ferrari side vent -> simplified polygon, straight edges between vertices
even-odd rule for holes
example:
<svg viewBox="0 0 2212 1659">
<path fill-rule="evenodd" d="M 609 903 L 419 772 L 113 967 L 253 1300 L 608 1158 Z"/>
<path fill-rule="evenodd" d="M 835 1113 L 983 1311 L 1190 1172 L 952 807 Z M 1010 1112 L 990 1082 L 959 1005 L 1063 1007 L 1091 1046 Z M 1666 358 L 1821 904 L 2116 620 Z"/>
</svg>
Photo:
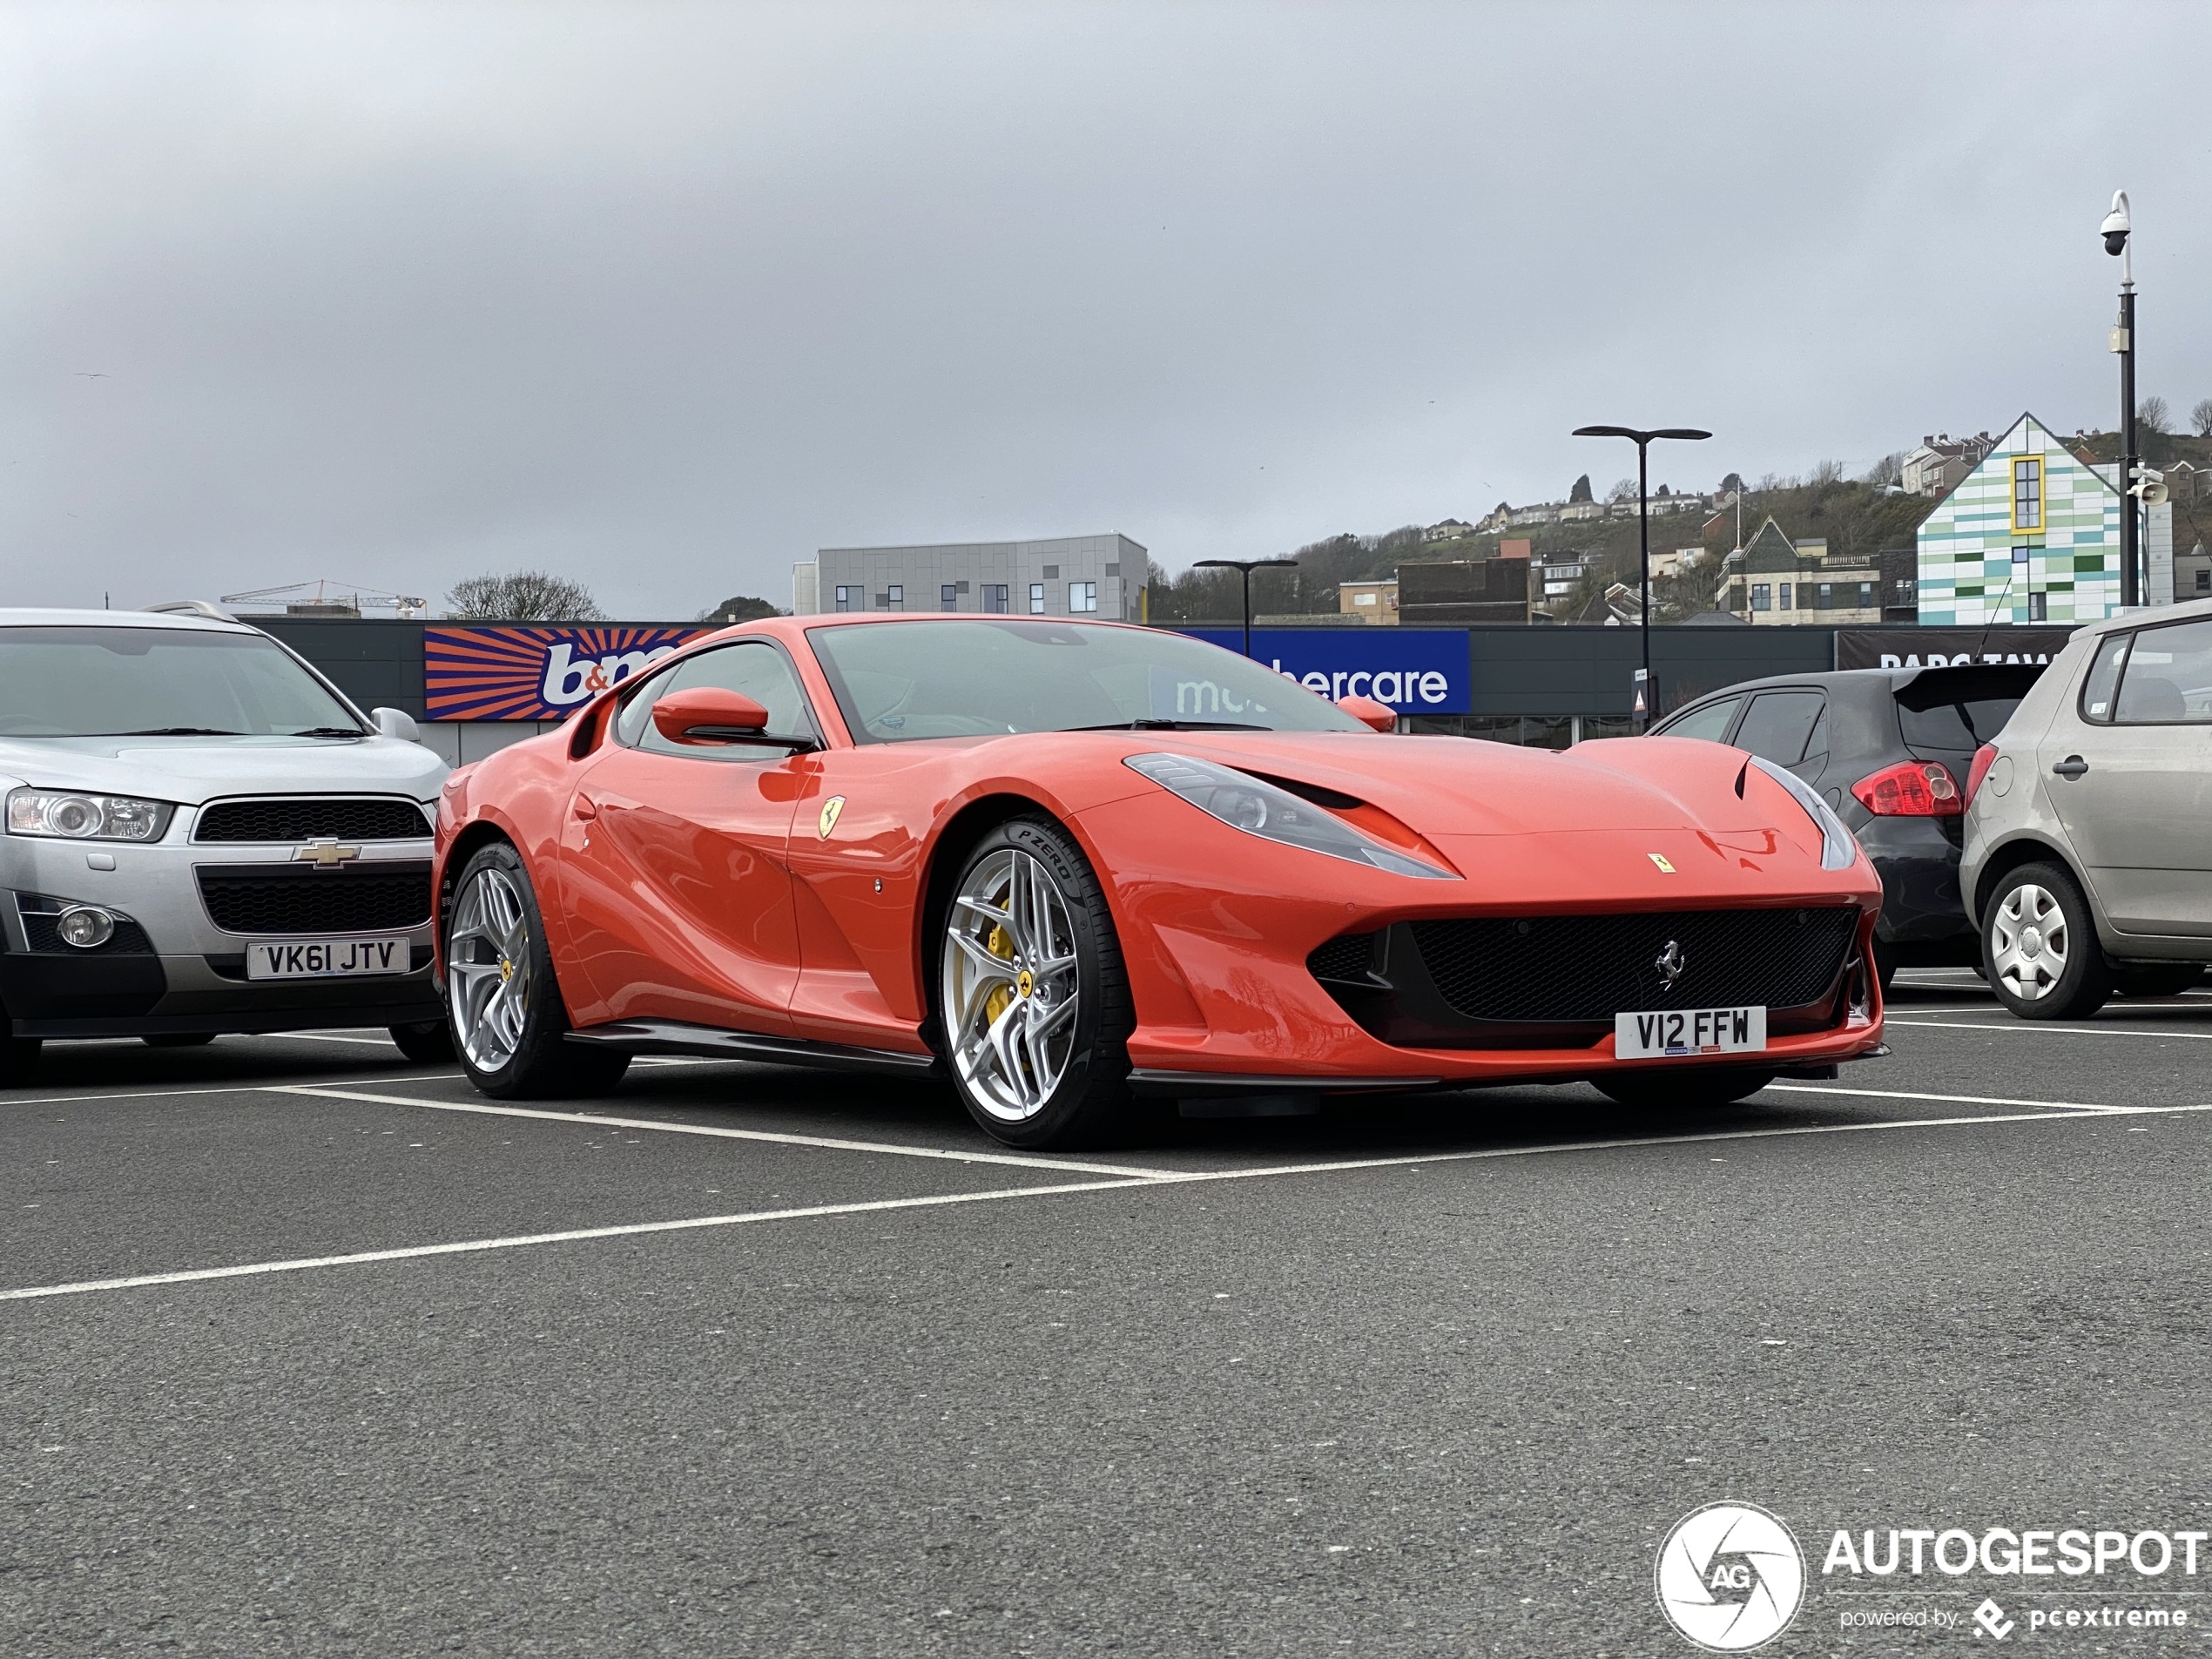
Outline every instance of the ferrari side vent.
<svg viewBox="0 0 2212 1659">
<path fill-rule="evenodd" d="M 1306 966 L 1317 980 L 1361 984 L 1367 982 L 1377 934 L 1371 933 L 1342 934 L 1324 943 L 1309 954 Z"/>
</svg>

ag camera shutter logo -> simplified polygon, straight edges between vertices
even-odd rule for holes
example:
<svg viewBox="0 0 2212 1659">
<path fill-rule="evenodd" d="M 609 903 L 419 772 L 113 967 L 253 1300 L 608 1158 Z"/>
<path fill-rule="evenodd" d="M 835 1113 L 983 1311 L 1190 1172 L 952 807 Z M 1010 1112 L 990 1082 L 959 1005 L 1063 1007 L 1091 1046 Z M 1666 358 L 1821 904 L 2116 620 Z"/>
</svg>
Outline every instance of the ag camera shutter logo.
<svg viewBox="0 0 2212 1659">
<path fill-rule="evenodd" d="M 1756 1506 L 1724 1501 L 1707 1505 L 1678 1521 L 1661 1546 L 1656 1567 L 1656 1590 L 1662 1611 L 1678 1633 L 1700 1648 L 1716 1652 L 1744 1652 L 1764 1645 L 1787 1629 L 1802 1603 L 1804 1577 L 1804 1556 L 1790 1530 L 1777 1516 Z"/>
</svg>

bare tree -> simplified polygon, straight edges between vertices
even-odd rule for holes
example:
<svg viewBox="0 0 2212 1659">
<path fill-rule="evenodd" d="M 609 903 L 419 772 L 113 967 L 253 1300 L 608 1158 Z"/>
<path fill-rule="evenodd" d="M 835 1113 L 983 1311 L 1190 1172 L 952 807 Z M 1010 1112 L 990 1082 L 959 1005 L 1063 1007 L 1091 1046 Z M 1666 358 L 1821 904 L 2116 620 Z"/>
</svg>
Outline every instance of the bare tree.
<svg viewBox="0 0 2212 1659">
<path fill-rule="evenodd" d="M 502 575 L 488 574 L 467 578 L 456 583 L 446 597 L 447 616 L 454 619 L 495 621 L 600 621 L 607 618 L 583 584 L 540 571 L 520 571 Z"/>
<path fill-rule="evenodd" d="M 1846 469 L 1842 462 L 1832 460 L 1819 462 L 1806 476 L 1804 482 L 1806 485 L 1816 488 L 1841 483 L 1846 476 Z"/>
<path fill-rule="evenodd" d="M 2194 432 L 2200 437 L 2212 437 L 2212 397 L 2198 401 L 2190 412 L 2190 420 Z"/>
<path fill-rule="evenodd" d="M 2163 397 L 2154 395 L 2143 399 L 2138 406 L 2136 416 L 2139 429 L 2162 435 L 2168 433 L 2170 428 L 2170 411 Z"/>
<path fill-rule="evenodd" d="M 1861 482 L 1878 489 L 1900 482 L 1904 452 L 1892 452 L 1875 462 L 1862 477 Z"/>
<path fill-rule="evenodd" d="M 1637 500 L 1638 496 L 1638 483 L 1635 478 L 1622 478 L 1608 490 L 1608 502 L 1615 502 Z"/>
</svg>

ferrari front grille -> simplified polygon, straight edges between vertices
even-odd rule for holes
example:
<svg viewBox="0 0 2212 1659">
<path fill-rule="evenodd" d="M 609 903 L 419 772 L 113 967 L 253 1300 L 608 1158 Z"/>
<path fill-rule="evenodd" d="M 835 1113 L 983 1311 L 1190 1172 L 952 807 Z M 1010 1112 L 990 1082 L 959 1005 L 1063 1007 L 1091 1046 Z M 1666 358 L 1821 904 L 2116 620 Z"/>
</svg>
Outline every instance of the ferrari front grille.
<svg viewBox="0 0 2212 1659">
<path fill-rule="evenodd" d="M 201 810 L 192 837 L 195 841 L 277 843 L 327 837 L 344 841 L 421 839 L 429 837 L 432 829 L 420 805 L 410 799 L 386 797 L 349 798 L 279 797 L 218 802 Z"/>
<path fill-rule="evenodd" d="M 408 860 L 326 870 L 306 865 L 202 867 L 196 872 L 204 901 L 215 926 L 231 933 L 261 935 L 337 934 L 406 930 L 427 923 L 431 914 L 430 865 L 426 861 Z"/>
<path fill-rule="evenodd" d="M 1609 1022 L 1620 1011 L 1761 1005 L 1777 1009 L 1804 1007 L 1831 991 L 1851 949 L 1859 914 L 1856 907 L 1826 907 L 1446 920 L 1413 922 L 1410 929 L 1437 991 L 1465 1018 L 1493 1022 Z"/>
</svg>

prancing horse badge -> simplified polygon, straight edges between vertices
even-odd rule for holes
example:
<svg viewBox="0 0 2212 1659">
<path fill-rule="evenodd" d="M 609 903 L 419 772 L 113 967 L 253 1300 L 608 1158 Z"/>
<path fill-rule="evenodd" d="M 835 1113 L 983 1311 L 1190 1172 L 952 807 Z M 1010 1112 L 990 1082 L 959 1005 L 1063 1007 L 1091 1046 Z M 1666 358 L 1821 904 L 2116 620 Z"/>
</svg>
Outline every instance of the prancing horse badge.
<svg viewBox="0 0 2212 1659">
<path fill-rule="evenodd" d="M 840 795 L 829 798 L 821 807 L 819 820 L 819 839 L 827 840 L 834 828 L 846 799 Z"/>
</svg>

